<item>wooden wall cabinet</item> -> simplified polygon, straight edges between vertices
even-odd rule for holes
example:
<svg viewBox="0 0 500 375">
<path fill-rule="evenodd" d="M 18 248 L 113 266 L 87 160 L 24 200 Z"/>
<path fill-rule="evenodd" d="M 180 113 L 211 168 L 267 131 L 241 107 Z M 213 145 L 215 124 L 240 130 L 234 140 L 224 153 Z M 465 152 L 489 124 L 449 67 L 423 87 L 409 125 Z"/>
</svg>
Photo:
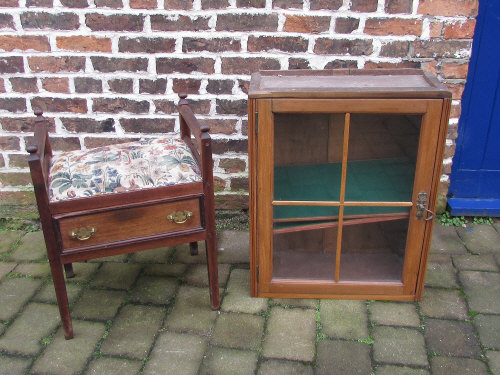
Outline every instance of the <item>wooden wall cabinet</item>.
<svg viewBox="0 0 500 375">
<path fill-rule="evenodd" d="M 251 295 L 262 297 L 305 298 L 341 298 L 418 300 L 422 292 L 433 224 L 432 216 L 441 170 L 444 145 L 452 95 L 435 77 L 417 69 L 396 70 L 265 71 L 252 75 L 249 94 L 250 228 Z"/>
</svg>

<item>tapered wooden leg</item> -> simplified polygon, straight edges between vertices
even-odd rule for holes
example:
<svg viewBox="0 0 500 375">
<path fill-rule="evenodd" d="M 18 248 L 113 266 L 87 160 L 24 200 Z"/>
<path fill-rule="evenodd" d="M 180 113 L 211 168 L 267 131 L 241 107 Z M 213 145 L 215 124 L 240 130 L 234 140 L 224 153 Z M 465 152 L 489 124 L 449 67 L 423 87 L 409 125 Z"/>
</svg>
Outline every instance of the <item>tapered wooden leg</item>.
<svg viewBox="0 0 500 375">
<path fill-rule="evenodd" d="M 59 259 L 55 259 L 57 260 L 50 261 L 50 265 L 55 291 L 56 297 L 58 305 L 62 323 L 65 338 L 68 340 L 73 338 L 73 329 L 69 309 L 69 305 L 62 264 L 60 263 Z"/>
<path fill-rule="evenodd" d="M 205 241 L 206 245 L 207 264 L 208 270 L 209 285 L 210 295 L 211 308 L 217 311 L 220 307 L 219 285 L 218 280 L 218 266 L 217 257 L 216 238 L 215 233 L 210 233 L 209 238 Z"/>
<path fill-rule="evenodd" d="M 67 279 L 75 277 L 75 274 L 73 268 L 72 263 L 67 263 L 69 264 L 64 264 L 64 268 L 66 276 Z"/>
<path fill-rule="evenodd" d="M 198 242 L 191 242 L 189 243 L 190 251 L 191 256 L 195 256 L 198 255 Z"/>
</svg>

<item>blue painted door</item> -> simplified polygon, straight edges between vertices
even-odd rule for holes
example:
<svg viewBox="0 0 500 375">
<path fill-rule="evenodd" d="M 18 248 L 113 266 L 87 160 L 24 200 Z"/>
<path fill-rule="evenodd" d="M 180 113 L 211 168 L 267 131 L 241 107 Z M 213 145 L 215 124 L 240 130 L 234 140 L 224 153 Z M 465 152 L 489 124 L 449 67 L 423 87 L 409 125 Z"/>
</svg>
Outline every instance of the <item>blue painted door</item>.
<svg viewBox="0 0 500 375">
<path fill-rule="evenodd" d="M 451 208 L 452 215 L 481 215 L 500 216 L 500 0 L 479 0 L 479 10 L 473 43 L 471 60 L 463 100 L 462 114 L 459 124 L 459 131 L 455 156 L 453 162 L 448 202 Z"/>
</svg>

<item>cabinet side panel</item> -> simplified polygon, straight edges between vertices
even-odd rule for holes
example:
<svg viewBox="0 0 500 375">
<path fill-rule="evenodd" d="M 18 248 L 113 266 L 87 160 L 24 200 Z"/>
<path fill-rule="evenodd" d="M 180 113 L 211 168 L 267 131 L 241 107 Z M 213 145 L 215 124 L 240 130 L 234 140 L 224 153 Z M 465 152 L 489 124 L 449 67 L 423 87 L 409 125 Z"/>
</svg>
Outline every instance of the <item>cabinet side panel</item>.
<svg viewBox="0 0 500 375">
<path fill-rule="evenodd" d="M 250 292 L 253 297 L 257 296 L 257 290 L 258 284 L 257 271 L 258 257 L 256 235 L 257 237 L 256 226 L 256 134 L 256 122 L 257 120 L 255 115 L 256 107 L 256 100 L 251 98 L 248 102 L 248 151 L 249 173 L 249 204 L 250 244 L 249 248 L 250 254 L 250 268 L 251 288 Z"/>
</svg>

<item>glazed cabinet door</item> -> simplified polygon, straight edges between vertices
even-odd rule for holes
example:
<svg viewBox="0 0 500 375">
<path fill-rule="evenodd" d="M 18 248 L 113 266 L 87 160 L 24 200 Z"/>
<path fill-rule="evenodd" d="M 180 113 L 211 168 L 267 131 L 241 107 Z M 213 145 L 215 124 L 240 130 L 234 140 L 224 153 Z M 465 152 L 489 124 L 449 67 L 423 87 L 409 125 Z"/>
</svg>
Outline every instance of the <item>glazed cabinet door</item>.
<svg viewBox="0 0 500 375">
<path fill-rule="evenodd" d="M 251 105 L 253 123 L 250 157 L 253 161 L 251 174 L 252 238 L 256 261 L 251 267 L 255 283 L 254 295 L 267 296 L 356 296 L 411 299 L 415 294 L 427 221 L 430 215 L 428 204 L 432 190 L 443 100 L 437 99 L 364 99 L 256 99 Z"/>
</svg>

